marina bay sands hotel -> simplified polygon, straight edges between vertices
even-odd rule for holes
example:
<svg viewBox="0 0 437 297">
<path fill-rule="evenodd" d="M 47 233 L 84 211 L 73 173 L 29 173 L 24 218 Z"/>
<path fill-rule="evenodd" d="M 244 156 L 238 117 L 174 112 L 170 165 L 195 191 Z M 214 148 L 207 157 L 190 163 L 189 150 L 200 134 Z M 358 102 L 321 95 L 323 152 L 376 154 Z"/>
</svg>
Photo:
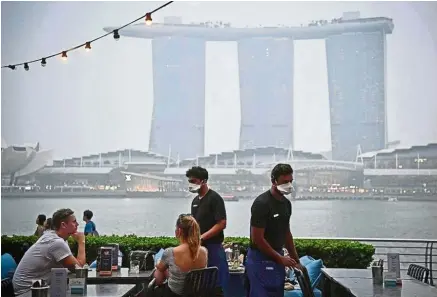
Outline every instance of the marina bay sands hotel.
<svg viewBox="0 0 437 297">
<path fill-rule="evenodd" d="M 380 150 L 386 147 L 387 139 L 386 98 L 386 34 L 391 34 L 394 27 L 392 20 L 384 17 L 362 18 L 357 14 L 345 13 L 341 19 L 299 27 L 284 27 L 234 28 L 227 24 L 219 23 L 183 24 L 179 17 L 167 17 L 163 23 L 150 25 L 140 24 L 120 30 L 121 36 L 152 39 L 153 61 L 154 105 L 149 150 L 163 155 L 168 155 L 170 145 L 173 158 L 177 153 L 181 159 L 204 156 L 205 98 L 205 50 L 207 41 L 237 41 L 238 53 L 241 113 L 240 149 L 245 150 L 253 148 L 271 146 L 288 148 L 293 147 L 293 130 L 306 128 L 293 126 L 293 99 L 294 41 L 306 39 L 324 39 L 326 43 L 332 152 L 332 159 L 348 161 L 355 160 L 358 144 L 363 152 Z M 105 31 L 109 32 L 117 28 L 106 27 Z"/>
</svg>

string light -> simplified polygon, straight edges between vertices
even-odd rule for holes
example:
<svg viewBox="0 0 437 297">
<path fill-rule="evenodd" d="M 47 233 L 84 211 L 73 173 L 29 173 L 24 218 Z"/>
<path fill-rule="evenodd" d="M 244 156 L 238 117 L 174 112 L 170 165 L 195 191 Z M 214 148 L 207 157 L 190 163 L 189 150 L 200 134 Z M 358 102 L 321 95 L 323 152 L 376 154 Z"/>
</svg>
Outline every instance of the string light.
<svg viewBox="0 0 437 297">
<path fill-rule="evenodd" d="M 152 25 L 152 20 L 151 13 L 147 13 L 146 16 L 145 21 L 147 26 L 148 24 L 149 26 Z"/>
<path fill-rule="evenodd" d="M 47 59 L 53 58 L 60 55 L 62 60 L 67 60 L 67 53 L 84 47 L 86 51 L 91 50 L 91 43 L 92 43 L 106 37 L 112 33 L 115 40 L 119 40 L 120 38 L 119 30 L 129 26 L 145 18 L 146 25 L 152 25 L 152 14 L 156 12 L 173 3 L 173 1 L 169 1 L 159 7 L 132 21 L 120 27 L 84 43 L 63 51 L 34 60 L 15 64 L 5 65 L 1 66 L 1 68 L 7 68 L 11 70 L 15 70 L 17 66 L 23 65 L 25 70 L 29 71 L 30 67 L 28 66 L 33 63 L 40 62 L 42 67 L 45 67 L 47 64 Z"/>
<path fill-rule="evenodd" d="M 91 42 L 86 42 L 85 46 L 85 50 L 87 51 L 90 51 L 91 49 Z"/>
</svg>

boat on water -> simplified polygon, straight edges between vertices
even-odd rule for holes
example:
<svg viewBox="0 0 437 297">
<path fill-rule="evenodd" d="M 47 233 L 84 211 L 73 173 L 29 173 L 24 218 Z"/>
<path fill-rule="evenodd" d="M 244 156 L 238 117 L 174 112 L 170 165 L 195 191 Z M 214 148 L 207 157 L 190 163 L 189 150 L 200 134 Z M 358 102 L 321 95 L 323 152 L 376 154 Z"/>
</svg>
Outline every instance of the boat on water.
<svg viewBox="0 0 437 297">
<path fill-rule="evenodd" d="M 388 200 L 386 201 L 391 202 L 397 202 L 398 201 L 397 197 L 388 197 Z"/>
<path fill-rule="evenodd" d="M 239 198 L 237 196 L 233 195 L 223 195 L 222 197 L 224 201 L 239 201 Z"/>
</svg>

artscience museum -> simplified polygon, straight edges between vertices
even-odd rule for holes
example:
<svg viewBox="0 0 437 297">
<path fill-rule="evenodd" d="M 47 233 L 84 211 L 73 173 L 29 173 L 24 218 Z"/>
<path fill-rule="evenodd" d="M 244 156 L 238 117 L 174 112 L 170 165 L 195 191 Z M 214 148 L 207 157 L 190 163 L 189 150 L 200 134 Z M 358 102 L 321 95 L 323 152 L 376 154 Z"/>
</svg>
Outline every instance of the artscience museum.
<svg viewBox="0 0 437 297">
<path fill-rule="evenodd" d="M 34 173 L 45 167 L 45 166 L 52 165 L 53 159 L 53 151 L 49 149 L 47 150 L 40 150 L 39 142 L 34 145 L 14 145 L 8 146 L 2 138 L 1 155 L 1 164 L 2 186 L 7 182 L 11 185 L 14 184 L 17 179 Z"/>
</svg>

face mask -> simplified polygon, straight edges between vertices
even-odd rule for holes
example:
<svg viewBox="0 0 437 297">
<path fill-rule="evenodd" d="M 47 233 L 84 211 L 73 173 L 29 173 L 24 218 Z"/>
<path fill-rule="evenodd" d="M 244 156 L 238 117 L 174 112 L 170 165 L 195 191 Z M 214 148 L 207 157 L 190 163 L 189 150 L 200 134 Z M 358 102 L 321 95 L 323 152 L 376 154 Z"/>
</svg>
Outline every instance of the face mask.
<svg viewBox="0 0 437 297">
<path fill-rule="evenodd" d="M 193 184 L 194 183 L 189 183 L 189 192 L 194 193 L 198 193 L 200 190 L 201 185 Z"/>
<path fill-rule="evenodd" d="M 278 185 L 276 186 L 277 190 L 283 194 L 283 195 L 287 195 L 292 193 L 293 188 L 292 183 L 285 183 L 287 184 Z"/>
</svg>

